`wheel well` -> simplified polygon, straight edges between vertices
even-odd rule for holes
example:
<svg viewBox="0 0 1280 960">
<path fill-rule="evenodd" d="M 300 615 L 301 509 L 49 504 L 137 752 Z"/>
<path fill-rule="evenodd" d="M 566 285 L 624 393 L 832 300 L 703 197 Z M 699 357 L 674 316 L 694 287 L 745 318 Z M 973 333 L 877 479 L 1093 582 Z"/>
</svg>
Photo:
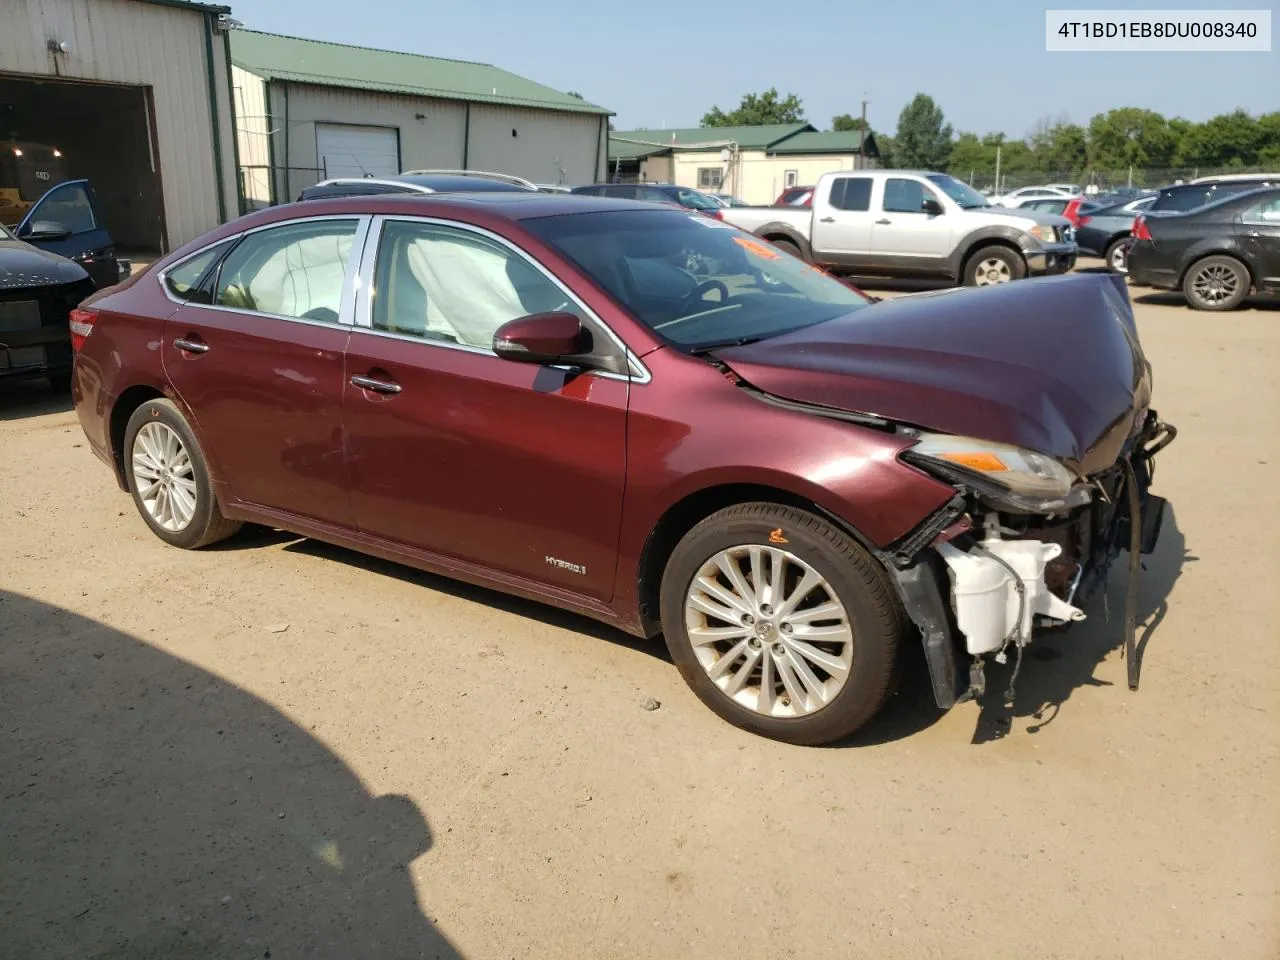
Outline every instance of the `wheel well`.
<svg viewBox="0 0 1280 960">
<path fill-rule="evenodd" d="M 979 250 L 987 247 L 996 246 L 1005 248 L 1015 253 L 1025 264 L 1025 257 L 1022 250 L 1016 243 L 1001 237 L 992 237 L 975 241 L 966 248 L 958 264 L 959 276 L 963 277 L 965 269 L 973 255 Z"/>
<path fill-rule="evenodd" d="M 153 399 L 161 399 L 165 396 L 160 390 L 149 386 L 135 386 L 127 389 L 118 397 L 112 408 L 110 416 L 110 441 L 113 463 L 118 482 L 123 489 L 128 490 L 127 476 L 124 466 L 124 435 L 129 420 L 135 410 L 144 403 Z"/>
<path fill-rule="evenodd" d="M 782 241 L 798 249 L 801 256 L 806 259 L 811 259 L 810 251 L 807 245 L 795 237 L 783 232 L 775 231 L 769 231 L 768 233 L 761 235 L 761 239 L 771 243 Z"/>
<path fill-rule="evenodd" d="M 673 504 L 659 520 L 646 541 L 640 562 L 637 592 L 642 625 L 650 636 L 660 631 L 660 592 L 663 572 L 674 548 L 686 533 L 704 519 L 722 509 L 739 503 L 766 502 L 799 508 L 828 518 L 826 513 L 804 497 L 773 487 L 751 484 L 734 484 L 716 486 L 698 491 Z"/>
<path fill-rule="evenodd" d="M 1232 251 L 1222 250 L 1213 250 L 1199 253 L 1189 260 L 1180 272 L 1178 279 L 1178 286 L 1181 287 L 1191 269 L 1200 262 L 1211 257 L 1222 257 L 1234 260 L 1242 267 L 1248 279 L 1251 289 L 1256 281 L 1248 263 Z"/>
</svg>

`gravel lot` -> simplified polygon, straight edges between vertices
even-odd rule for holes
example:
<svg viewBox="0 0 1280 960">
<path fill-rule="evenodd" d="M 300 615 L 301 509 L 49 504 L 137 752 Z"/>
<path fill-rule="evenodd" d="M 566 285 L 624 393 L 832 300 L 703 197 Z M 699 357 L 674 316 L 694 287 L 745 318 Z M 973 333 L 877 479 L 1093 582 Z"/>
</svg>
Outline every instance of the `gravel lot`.
<svg viewBox="0 0 1280 960">
<path fill-rule="evenodd" d="M 271 531 L 252 531 L 204 553 L 168 549 L 152 536 L 85 445 L 73 412 L 38 383 L 0 385 L 0 958 L 365 957 L 628 957 L 1127 958 L 1269 960 L 1280 955 L 1277 594 L 1280 439 L 1280 310 L 1260 307 L 1225 316 L 1190 313 L 1175 296 L 1148 295 L 1138 308 L 1142 337 L 1155 365 L 1157 409 L 1182 432 L 1160 462 L 1155 489 L 1174 505 L 1142 583 L 1143 686 L 1129 693 L 1119 652 L 1124 573 L 1082 626 L 1032 647 L 1012 714 L 968 703 L 940 717 L 918 672 L 854 744 L 809 750 L 759 740 L 720 722 L 686 690 L 660 645 L 640 644 L 588 621 Z"/>
</svg>

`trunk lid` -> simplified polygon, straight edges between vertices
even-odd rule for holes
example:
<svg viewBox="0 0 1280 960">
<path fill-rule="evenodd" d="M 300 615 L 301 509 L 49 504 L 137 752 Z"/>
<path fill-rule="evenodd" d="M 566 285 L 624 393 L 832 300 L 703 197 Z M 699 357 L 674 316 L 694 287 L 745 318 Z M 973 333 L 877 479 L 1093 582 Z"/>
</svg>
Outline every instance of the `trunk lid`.
<svg viewBox="0 0 1280 960">
<path fill-rule="evenodd" d="M 1056 456 L 1086 475 L 1114 462 L 1127 439 L 1140 428 L 1150 401 L 1150 369 L 1140 345 L 1123 277 L 1080 274 L 1018 282 L 980 290 L 945 291 L 896 299 L 782 336 L 717 351 L 715 355 L 746 382 L 763 391 L 788 400 L 876 416 L 937 431 L 1014 444 Z"/>
</svg>

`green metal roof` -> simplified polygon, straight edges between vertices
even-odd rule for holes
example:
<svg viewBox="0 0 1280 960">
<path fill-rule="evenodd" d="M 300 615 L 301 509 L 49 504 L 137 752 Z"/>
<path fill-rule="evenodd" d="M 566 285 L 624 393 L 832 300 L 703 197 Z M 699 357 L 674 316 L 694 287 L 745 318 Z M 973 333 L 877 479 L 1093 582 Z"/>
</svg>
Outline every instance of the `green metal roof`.
<svg viewBox="0 0 1280 960">
<path fill-rule="evenodd" d="M 612 116 L 609 110 L 487 64 L 476 63 L 318 41 L 238 29 L 229 34 L 232 63 L 265 79 L 485 103 Z"/>
<path fill-rule="evenodd" d="M 754 126 L 710 127 L 671 129 L 642 129 L 623 132 L 615 131 L 611 133 L 610 156 L 614 156 L 614 141 L 642 141 L 648 144 L 661 144 L 664 148 L 693 149 L 702 144 L 732 141 L 743 149 L 765 149 L 788 138 L 814 129 L 809 123 L 795 123 Z M 620 144 L 633 147 L 634 144 Z"/>
<path fill-rule="evenodd" d="M 767 153 L 779 155 L 849 153 L 858 154 L 860 145 L 860 135 L 858 131 L 831 131 L 825 132 L 809 131 L 799 133 L 768 148 Z M 878 155 L 874 134 L 869 132 L 866 137 L 865 147 L 868 156 Z"/>
<path fill-rule="evenodd" d="M 637 160 L 652 156 L 668 153 L 672 150 L 670 146 L 657 146 L 634 143 L 617 140 L 611 133 L 608 144 L 608 156 L 610 160 Z"/>
</svg>

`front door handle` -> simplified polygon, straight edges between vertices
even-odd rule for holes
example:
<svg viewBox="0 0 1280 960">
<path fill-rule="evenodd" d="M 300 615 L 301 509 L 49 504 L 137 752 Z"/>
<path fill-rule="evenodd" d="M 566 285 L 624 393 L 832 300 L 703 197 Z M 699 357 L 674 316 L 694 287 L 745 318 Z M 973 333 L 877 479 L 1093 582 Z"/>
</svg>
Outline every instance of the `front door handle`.
<svg viewBox="0 0 1280 960">
<path fill-rule="evenodd" d="M 200 341 L 183 338 L 178 338 L 173 341 L 174 346 L 179 349 L 186 352 L 198 354 L 202 354 L 208 352 L 209 348 L 207 344 Z"/>
<path fill-rule="evenodd" d="M 880 219 L 876 221 L 876 225 L 890 225 L 892 221 L 888 219 Z"/>
<path fill-rule="evenodd" d="M 385 394 L 398 394 L 402 389 L 400 384 L 361 375 L 353 375 L 350 380 L 352 385 L 375 392 Z"/>
<path fill-rule="evenodd" d="M 820 222 L 825 223 L 835 223 L 835 217 L 825 217 L 820 219 Z"/>
</svg>

